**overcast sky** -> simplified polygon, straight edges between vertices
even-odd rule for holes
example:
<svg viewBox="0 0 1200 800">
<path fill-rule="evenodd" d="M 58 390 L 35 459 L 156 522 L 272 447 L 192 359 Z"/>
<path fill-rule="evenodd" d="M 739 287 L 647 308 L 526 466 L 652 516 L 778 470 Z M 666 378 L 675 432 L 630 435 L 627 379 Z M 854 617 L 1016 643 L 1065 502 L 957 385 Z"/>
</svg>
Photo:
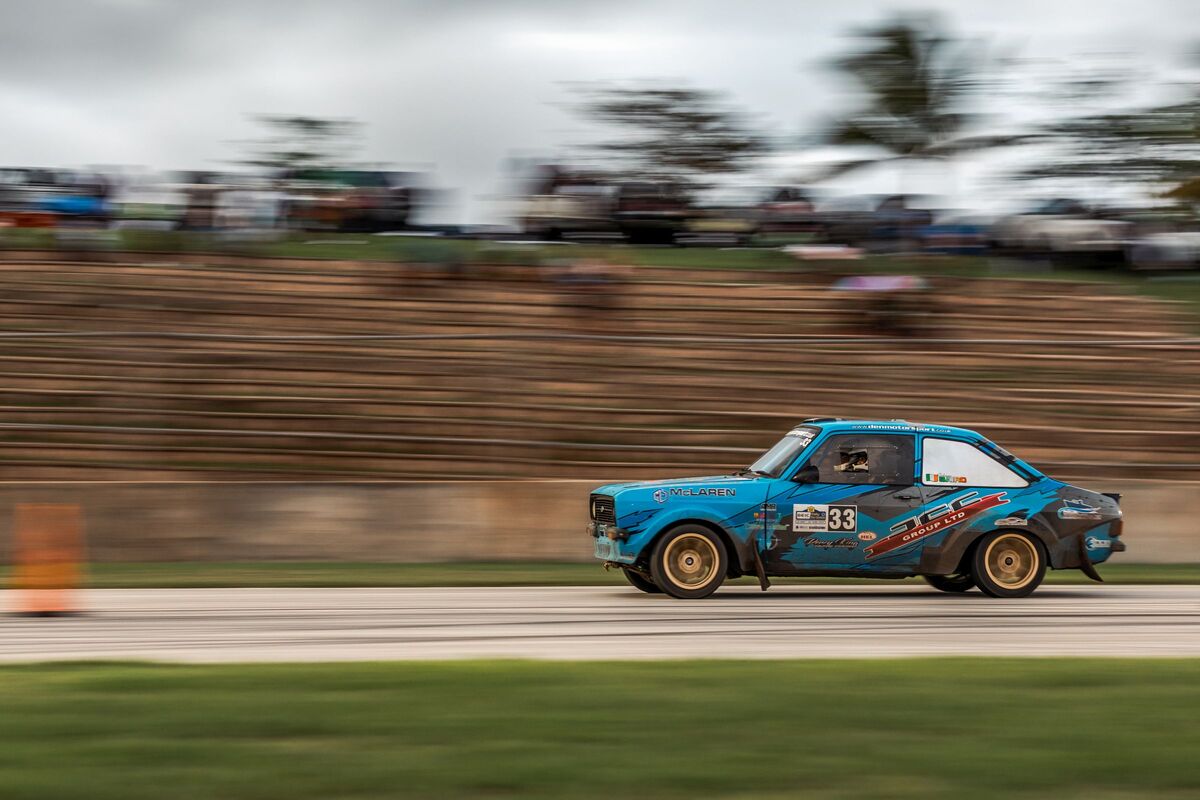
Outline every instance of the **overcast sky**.
<svg viewBox="0 0 1200 800">
<path fill-rule="evenodd" d="M 1200 2 L 1189 0 L 1126 2 L 1091 0 L 950 0 L 900 5 L 870 0 L 805 1 L 617 0 L 325 0 L 0 0 L 0 165 L 138 164 L 155 168 L 220 168 L 239 154 L 235 142 L 256 136 L 251 112 L 353 117 L 366 123 L 363 158 L 402 167 L 424 165 L 436 171 L 438 185 L 457 188 L 470 217 L 482 214 L 480 197 L 498 191 L 503 160 L 510 155 L 553 155 L 588 137 L 585 127 L 564 108 L 566 81 L 670 77 L 723 91 L 781 137 L 809 130 L 849 98 L 819 63 L 846 47 L 846 30 L 901 9 L 941 9 L 955 32 L 987 38 L 1031 60 L 1115 52 L 1160 75 L 1200 40 Z"/>
</svg>

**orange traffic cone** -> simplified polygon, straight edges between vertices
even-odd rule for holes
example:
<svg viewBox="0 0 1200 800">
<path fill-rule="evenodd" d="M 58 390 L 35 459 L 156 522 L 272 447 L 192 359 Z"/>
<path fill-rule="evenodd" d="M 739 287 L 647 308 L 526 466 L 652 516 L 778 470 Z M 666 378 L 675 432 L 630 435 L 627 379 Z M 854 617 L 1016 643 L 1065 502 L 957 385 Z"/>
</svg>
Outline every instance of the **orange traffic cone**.
<svg viewBox="0 0 1200 800">
<path fill-rule="evenodd" d="M 17 590 L 18 612 L 26 614 L 44 616 L 74 613 L 80 610 L 78 595 L 83 557 L 83 537 L 81 511 L 77 504 L 16 504 L 14 521 L 14 564 L 12 588 Z"/>
</svg>

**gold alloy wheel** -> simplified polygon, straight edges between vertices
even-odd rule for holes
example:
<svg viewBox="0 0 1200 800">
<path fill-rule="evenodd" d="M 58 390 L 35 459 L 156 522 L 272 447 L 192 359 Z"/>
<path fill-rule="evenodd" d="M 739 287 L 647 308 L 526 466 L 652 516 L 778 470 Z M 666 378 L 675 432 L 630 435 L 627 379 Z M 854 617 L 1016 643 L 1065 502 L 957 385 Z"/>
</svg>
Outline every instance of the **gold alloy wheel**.
<svg viewBox="0 0 1200 800">
<path fill-rule="evenodd" d="M 696 533 L 683 533 L 670 542 L 663 556 L 664 562 L 664 573 L 671 582 L 681 589 L 694 590 L 705 587 L 716 578 L 719 558 L 718 551 L 712 542 L 704 536 Z"/>
<path fill-rule="evenodd" d="M 984 562 L 989 578 L 1004 589 L 1013 590 L 1022 589 L 1037 576 L 1040 556 L 1034 544 L 1024 536 L 1017 534 L 1005 534 L 994 539 L 989 545 L 984 557 Z"/>
</svg>

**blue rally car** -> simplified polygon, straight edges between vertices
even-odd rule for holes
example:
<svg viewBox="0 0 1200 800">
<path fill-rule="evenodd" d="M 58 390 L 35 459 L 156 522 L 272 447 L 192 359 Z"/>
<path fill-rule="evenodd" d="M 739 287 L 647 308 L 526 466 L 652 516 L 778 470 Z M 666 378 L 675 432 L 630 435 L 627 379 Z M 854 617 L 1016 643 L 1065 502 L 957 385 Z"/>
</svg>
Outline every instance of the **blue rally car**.
<svg viewBox="0 0 1200 800">
<path fill-rule="evenodd" d="M 976 587 L 992 597 L 1026 597 L 1040 584 L 1047 569 L 1077 568 L 1099 581 L 1094 565 L 1124 549 L 1119 495 L 1094 493 L 1050 478 L 975 432 L 955 427 L 894 421 L 870 421 L 817 418 L 804 420 L 750 466 L 729 475 L 606 485 L 591 493 L 589 533 L 595 538 L 595 557 L 620 568 L 637 589 L 684 598 L 705 598 L 727 578 L 755 574 L 765 591 L 769 576 L 841 576 L 897 578 L 919 575 L 942 592 L 964 592 Z"/>
</svg>

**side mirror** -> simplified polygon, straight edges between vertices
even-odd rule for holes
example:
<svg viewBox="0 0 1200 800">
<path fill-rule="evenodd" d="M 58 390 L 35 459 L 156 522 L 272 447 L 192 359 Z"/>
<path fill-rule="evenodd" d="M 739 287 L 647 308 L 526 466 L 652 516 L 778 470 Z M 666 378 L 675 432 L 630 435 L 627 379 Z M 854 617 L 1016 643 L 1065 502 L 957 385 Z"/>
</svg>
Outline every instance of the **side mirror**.
<svg viewBox="0 0 1200 800">
<path fill-rule="evenodd" d="M 794 482 L 801 483 L 818 483 L 820 479 L 818 466 L 809 464 L 802 467 L 793 478 Z"/>
</svg>

